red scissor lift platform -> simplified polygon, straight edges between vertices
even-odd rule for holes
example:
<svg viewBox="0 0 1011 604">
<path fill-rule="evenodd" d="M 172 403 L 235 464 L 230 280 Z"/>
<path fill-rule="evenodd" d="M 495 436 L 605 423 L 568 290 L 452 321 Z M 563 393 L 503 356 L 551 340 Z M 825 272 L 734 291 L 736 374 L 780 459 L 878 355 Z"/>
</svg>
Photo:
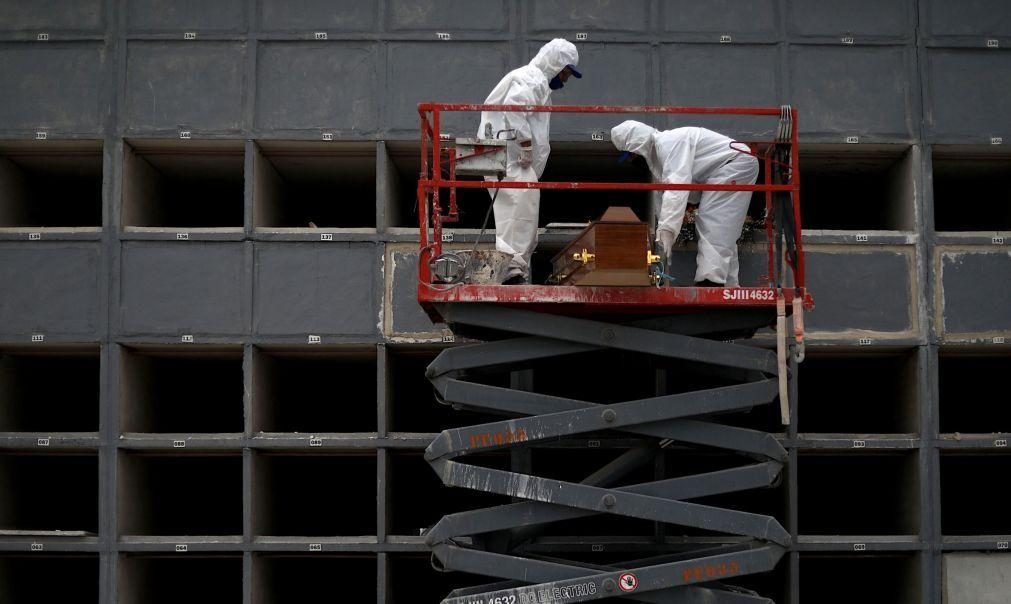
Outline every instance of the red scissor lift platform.
<svg viewBox="0 0 1011 604">
<path fill-rule="evenodd" d="M 789 422 L 791 382 L 803 355 L 803 311 L 813 305 L 806 288 L 801 232 L 796 108 L 699 108 L 636 106 L 528 106 L 424 103 L 418 106 L 421 126 L 421 171 L 417 191 L 420 238 L 418 301 L 434 320 L 490 341 L 444 350 L 426 370 L 441 404 L 504 417 L 499 421 L 443 431 L 426 450 L 426 458 L 446 485 L 513 497 L 515 503 L 447 515 L 425 533 L 437 569 L 492 576 L 495 583 L 452 591 L 445 604 L 579 602 L 618 596 L 653 602 L 759 603 L 772 601 L 756 592 L 728 585 L 737 577 L 771 571 L 791 545 L 791 537 L 776 518 L 691 501 L 695 499 L 776 485 L 789 456 L 772 434 L 735 425 L 721 418 L 778 400 L 784 425 Z M 456 190 L 499 188 L 600 191 L 728 190 L 764 193 L 768 272 L 761 282 L 743 287 L 630 287 L 478 284 L 435 280 L 430 263 L 443 254 L 443 225 L 456 219 Z M 734 142 L 735 149 L 755 155 L 764 165 L 764 179 L 755 185 L 603 182 L 526 182 L 458 179 L 451 147 L 440 131 L 443 113 L 483 111 L 577 113 L 767 116 L 777 135 L 769 141 Z M 595 351 L 636 353 L 661 362 L 674 360 L 706 364 L 708 376 L 718 375 L 729 385 L 685 392 L 660 386 L 651 398 L 606 403 L 537 393 L 537 384 L 511 378 L 511 388 L 490 385 L 471 376 L 529 370 L 548 359 Z M 659 539 L 644 553 L 641 543 L 627 550 L 611 538 L 607 563 L 589 563 L 579 552 L 603 552 L 592 537 L 549 540 L 554 548 L 549 559 L 538 539 L 553 523 L 602 514 L 622 516 L 727 535 L 727 539 Z M 532 475 L 528 464 L 515 461 L 548 441 L 577 443 L 613 434 L 634 441 L 620 456 L 575 482 Z M 629 485 L 628 478 L 669 447 L 717 449 L 742 456 L 744 466 Z M 462 462 L 469 454 L 513 449 L 513 467 L 506 471 Z M 748 336 L 766 325 L 776 327 L 776 350 L 727 341 Z"/>
</svg>

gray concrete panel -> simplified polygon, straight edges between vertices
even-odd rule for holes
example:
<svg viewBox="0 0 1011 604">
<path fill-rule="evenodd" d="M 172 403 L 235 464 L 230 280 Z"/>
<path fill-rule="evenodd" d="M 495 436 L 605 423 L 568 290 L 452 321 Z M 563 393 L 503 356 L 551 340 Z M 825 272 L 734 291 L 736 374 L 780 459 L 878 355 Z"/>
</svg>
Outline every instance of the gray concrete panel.
<svg viewBox="0 0 1011 604">
<path fill-rule="evenodd" d="M 998 331 L 1003 333 L 1011 330 L 1011 252 L 1003 251 L 998 252 L 947 250 L 940 252 L 940 278 L 941 298 L 938 309 L 942 314 L 943 331 L 947 334 L 978 334 Z"/>
<path fill-rule="evenodd" d="M 183 126 L 196 129 L 235 130 L 241 126 L 244 82 L 245 42 L 146 42 L 132 41 L 128 46 L 125 119 L 127 128 L 133 130 L 177 128 Z"/>
<path fill-rule="evenodd" d="M 948 604 L 1004 604 L 1011 593 L 1011 556 L 1000 554 L 967 552 L 965 553 L 948 553 L 943 555 L 943 603 Z"/>
<path fill-rule="evenodd" d="M 507 32 L 509 28 L 509 9 L 507 0 L 390 0 L 388 8 L 388 29 L 395 31 L 435 31 L 451 33 L 455 31 L 496 31 Z"/>
<path fill-rule="evenodd" d="M 70 130 L 97 130 L 102 124 L 102 78 L 107 51 L 98 43 L 57 43 L 44 46 L 17 44 L 0 45 L 0 93 L 0 129 L 47 128 Z"/>
<path fill-rule="evenodd" d="M 387 84 L 388 88 L 386 124 L 390 129 L 411 130 L 417 135 L 418 124 L 417 103 L 425 101 L 458 102 L 482 102 L 497 83 L 508 71 L 521 65 L 510 65 L 508 46 L 502 43 L 441 42 L 424 43 L 390 43 L 389 50 Z M 458 136 L 474 136 L 479 118 L 476 113 L 444 116 L 442 134 L 451 133 Z M 533 56 L 522 59 L 524 65 Z"/>
<path fill-rule="evenodd" d="M 236 334 L 244 333 L 248 327 L 248 276 L 244 268 L 244 243 L 179 243 L 127 242 L 122 247 L 120 310 L 121 330 L 126 333 L 144 333 L 187 334 L 191 333 Z"/>
<path fill-rule="evenodd" d="M 649 2 L 645 0 L 598 0 L 591 2 L 580 0 L 539 0 L 525 4 L 529 11 L 528 21 L 530 31 L 538 32 L 543 31 L 630 31 L 634 32 L 645 31 L 649 28 Z"/>
<path fill-rule="evenodd" d="M 391 285 L 387 295 L 388 311 L 386 329 L 393 336 L 408 334 L 440 332 L 445 326 L 434 324 L 419 304 L 417 299 L 418 251 L 414 250 L 394 250 L 388 253 L 390 260 L 385 270 L 392 272 L 387 282 Z"/>
<path fill-rule="evenodd" d="M 921 17 L 925 22 L 925 30 L 932 35 L 948 35 L 971 36 L 982 38 L 986 36 L 1011 36 L 1011 14 L 1006 0 L 960 0 L 956 2 L 949 0 L 927 0 Z"/>
<path fill-rule="evenodd" d="M 804 36 L 852 36 L 857 43 L 868 37 L 906 37 L 911 35 L 911 20 L 914 13 L 916 0 L 893 0 L 885 2 L 878 0 L 787 0 L 788 33 Z"/>
<path fill-rule="evenodd" d="M 132 31 L 196 31 L 198 35 L 202 31 L 246 31 L 245 7 L 248 3 L 243 0 L 129 0 L 123 4 L 127 12 L 127 28 Z"/>
<path fill-rule="evenodd" d="M 378 108 L 377 95 L 377 50 L 375 44 L 333 42 L 270 42 L 260 45 L 257 81 L 257 109 L 255 123 L 258 128 L 289 129 L 329 128 L 367 132 L 376 129 Z"/>
<path fill-rule="evenodd" d="M 375 298 L 375 269 L 376 249 L 374 244 L 331 243 L 327 244 L 297 243 L 258 243 L 255 248 L 254 333 L 266 335 L 302 334 L 339 334 L 370 335 L 376 333 L 379 316 Z"/>
<path fill-rule="evenodd" d="M 261 31 L 309 30 L 314 31 L 372 31 L 375 26 L 378 3 L 362 2 L 358 0 L 260 0 L 259 5 L 259 21 Z"/>
<path fill-rule="evenodd" d="M 742 45 L 694 45 L 676 44 L 662 46 L 661 51 L 663 89 L 658 104 L 681 106 L 760 106 L 773 107 L 780 105 L 778 75 L 778 52 L 776 46 Z M 772 132 L 776 124 L 775 118 L 747 118 L 739 116 L 672 116 L 664 121 L 667 127 L 697 125 L 734 135 Z M 802 111 L 801 119 L 807 116 Z"/>
<path fill-rule="evenodd" d="M 648 46 L 636 45 L 590 44 L 579 44 L 580 68 L 585 75 L 583 79 L 570 78 L 564 88 L 552 93 L 552 103 L 557 104 L 589 104 L 634 105 L 648 104 L 652 103 L 651 50 Z M 552 135 L 565 134 L 577 135 L 576 140 L 590 140 L 590 132 L 604 130 L 606 141 L 611 127 L 623 120 L 625 116 L 602 114 L 577 116 L 572 114 L 554 114 L 551 118 Z M 528 46 L 528 51 L 532 57 L 542 45 L 535 43 Z"/>
<path fill-rule="evenodd" d="M 18 0 L 1 0 L 0 5 L 0 30 L 10 31 L 25 30 L 41 32 L 60 31 L 93 31 L 102 29 L 104 20 L 103 0 L 34 0 L 30 1 Z"/>
<path fill-rule="evenodd" d="M 790 52 L 790 79 L 793 92 L 788 96 L 800 111 L 800 133 L 804 134 L 837 133 L 841 135 L 866 134 L 905 138 L 911 136 L 912 94 L 909 78 L 909 51 L 904 47 L 794 46 Z"/>
<path fill-rule="evenodd" d="M 777 3 L 772 0 L 754 0 L 747 2 L 740 2 L 736 0 L 712 0 L 705 2 L 694 0 L 669 0 L 662 3 L 664 29 L 669 32 L 726 34 L 739 33 L 774 33 L 777 28 Z"/>
<path fill-rule="evenodd" d="M 1006 101 L 1011 95 L 1011 53 L 1002 51 L 927 49 L 927 97 L 925 121 L 928 129 L 937 139 L 955 142 L 968 139 L 978 142 L 988 142 L 991 136 L 1008 137 L 1011 133 L 1011 105 Z"/>
<path fill-rule="evenodd" d="M 14 243 L 0 244 L 0 333 L 21 335 L 31 333 L 70 335 L 90 339 L 96 337 L 99 324 L 99 275 L 101 254 L 97 244 L 83 244 L 66 243 L 38 244 L 28 247 Z"/>
<path fill-rule="evenodd" d="M 914 304 L 911 298 L 913 291 L 910 281 L 915 273 L 911 255 L 897 251 L 886 250 L 866 251 L 815 251 L 808 249 L 806 253 L 806 266 L 807 284 L 815 299 L 815 309 L 806 316 L 807 330 L 815 332 L 849 332 L 853 331 L 906 332 L 914 330 L 916 325 L 911 315 Z"/>
</svg>

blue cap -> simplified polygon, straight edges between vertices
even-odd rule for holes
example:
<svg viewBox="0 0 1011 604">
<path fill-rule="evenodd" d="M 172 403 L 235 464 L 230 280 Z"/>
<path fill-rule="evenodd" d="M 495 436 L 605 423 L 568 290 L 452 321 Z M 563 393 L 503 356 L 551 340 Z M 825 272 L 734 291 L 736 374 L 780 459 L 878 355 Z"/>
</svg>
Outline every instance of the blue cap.
<svg viewBox="0 0 1011 604">
<path fill-rule="evenodd" d="M 622 152 L 618 159 L 618 164 L 623 163 L 627 161 L 632 155 L 632 153 L 628 151 L 623 151 L 625 152 Z"/>
<path fill-rule="evenodd" d="M 577 78 L 582 78 L 582 74 L 581 73 L 575 66 L 571 64 L 567 64 L 566 66 L 570 71 L 573 76 Z"/>
</svg>

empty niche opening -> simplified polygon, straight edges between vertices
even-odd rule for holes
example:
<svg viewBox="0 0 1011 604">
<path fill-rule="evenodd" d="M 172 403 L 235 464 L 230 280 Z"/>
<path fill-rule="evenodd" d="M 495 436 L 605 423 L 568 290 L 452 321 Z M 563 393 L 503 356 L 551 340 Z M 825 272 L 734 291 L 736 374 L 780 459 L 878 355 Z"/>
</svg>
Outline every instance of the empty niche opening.
<svg viewBox="0 0 1011 604">
<path fill-rule="evenodd" d="M 861 434 L 884 433 L 911 433 L 919 431 L 917 362 L 915 352 L 879 354 L 833 354 L 809 353 L 798 373 L 798 426 L 801 433 L 838 433 Z"/>
<path fill-rule="evenodd" d="M 100 378 L 100 358 L 97 350 L 44 352 L 24 351 L 0 351 L 0 432 L 97 432 L 99 428 Z"/>
<path fill-rule="evenodd" d="M 202 141 L 194 144 L 190 141 L 135 141 L 124 146 L 122 223 L 124 227 L 171 228 L 218 228 L 239 229 L 243 226 L 244 204 L 244 146 L 242 141 Z"/>
<path fill-rule="evenodd" d="M 877 602 L 893 604 L 915 604 L 920 602 L 920 565 L 917 556 L 906 554 L 889 554 L 865 553 L 857 556 L 842 554 L 801 552 L 799 562 L 799 580 L 801 601 L 823 604 L 850 604 L 854 602 Z M 859 577 L 859 580 L 838 580 L 842 577 Z"/>
<path fill-rule="evenodd" d="M 259 432 L 344 433 L 377 432 L 377 371 L 375 350 L 311 350 L 286 349 L 272 350 L 256 349 L 254 359 L 253 394 L 253 432 Z"/>
<path fill-rule="evenodd" d="M 388 348 L 387 373 L 387 394 L 389 401 L 389 413 L 390 431 L 414 433 L 436 433 L 446 429 L 485 423 L 500 420 L 503 416 L 462 409 L 458 410 L 437 402 L 433 386 L 425 374 L 427 366 L 438 356 L 439 351 L 431 349 L 416 350 L 408 348 Z M 508 376 L 492 376 L 484 380 L 476 379 L 500 386 L 509 386 Z"/>
<path fill-rule="evenodd" d="M 319 228 L 370 229 L 376 227 L 376 145 L 370 142 L 261 141 L 254 163 L 254 227 L 268 229 L 310 229 Z"/>
<path fill-rule="evenodd" d="M 1011 178 L 1011 157 L 1006 151 L 1000 154 L 981 150 L 977 147 L 935 147 L 933 154 L 933 188 L 935 231 L 998 231 L 1011 230 L 1011 201 L 1009 197 L 1007 184 Z"/>
<path fill-rule="evenodd" d="M 390 554 L 388 558 L 387 590 L 389 602 L 441 602 L 453 589 L 462 589 L 499 581 L 495 578 L 455 571 L 450 573 L 436 571 L 433 567 L 430 554 Z"/>
<path fill-rule="evenodd" d="M 956 355 L 942 354 L 939 358 L 939 420 L 941 433 L 968 433 L 985 434 L 1011 432 L 1011 407 L 1007 405 L 1006 392 L 1007 376 L 1011 374 L 1011 355 Z"/>
<path fill-rule="evenodd" d="M 99 600 L 99 555 L 86 555 L 40 554 L 36 553 L 29 556 L 10 554 L 0 556 L 0 602 L 32 602 L 42 604 L 54 604 L 68 602 L 79 602 L 83 604 L 97 604 Z"/>
<path fill-rule="evenodd" d="M 418 179 L 421 171 L 420 146 L 416 143 L 404 143 L 390 142 L 387 147 L 389 158 L 387 174 L 381 175 L 385 180 L 387 200 L 387 224 L 392 227 L 419 229 L 417 190 Z M 461 188 L 456 191 L 459 218 L 457 222 L 444 222 L 443 227 L 449 229 L 481 229 L 485 223 L 490 235 L 487 240 L 492 242 L 494 230 L 494 216 L 489 213 L 491 198 L 487 190 Z M 449 211 L 450 195 L 448 188 L 440 191 L 440 200 L 444 214 Z M 448 166 L 443 161 L 443 178 L 449 178 Z M 477 178 L 460 176 L 457 180 L 477 180 Z"/>
<path fill-rule="evenodd" d="M 509 498 L 480 491 L 446 486 L 424 458 L 421 452 L 406 452 L 396 451 L 389 454 L 389 508 L 388 517 L 391 534 L 417 536 L 431 527 L 445 515 L 461 511 L 484 508 L 508 503 Z M 493 454 L 470 455 L 465 459 L 466 464 L 509 470 L 509 453 L 500 452 Z"/>
<path fill-rule="evenodd" d="M 5 530 L 38 531 L 64 531 L 98 533 L 98 455 L 51 454 L 36 455 L 11 452 L 0 456 L 0 494 L 3 499 L 0 505 L 0 535 Z"/>
<path fill-rule="evenodd" d="M 798 493 L 799 533 L 807 535 L 903 535 L 918 534 L 920 521 L 918 488 L 920 479 L 916 455 L 911 452 L 875 455 L 848 455 L 800 454 L 798 464 Z"/>
<path fill-rule="evenodd" d="M 148 536 L 218 536 L 242 534 L 242 458 L 238 455 L 169 455 L 134 453 L 120 454 L 119 477 L 119 531 L 121 535 Z"/>
<path fill-rule="evenodd" d="M 0 146 L 0 228 L 32 227 L 55 228 L 101 227 L 102 222 L 103 155 L 101 141 L 33 142 L 6 142 Z"/>
<path fill-rule="evenodd" d="M 915 230 L 915 182 L 913 154 L 909 147 L 896 145 L 852 146 L 824 145 L 804 145 L 800 153 L 802 226 L 807 229 L 842 230 Z"/>
<path fill-rule="evenodd" d="M 1011 517 L 1007 512 L 1007 502 L 1011 495 L 1011 489 L 1007 477 L 1011 471 L 1011 455 L 982 455 L 942 454 L 940 458 L 941 526 L 942 534 L 948 536 L 971 535 L 1006 535 L 1011 533 Z"/>
<path fill-rule="evenodd" d="M 255 535 L 272 536 L 368 536 L 376 534 L 377 464 L 374 454 L 303 455 L 259 454 L 255 458 L 253 530 Z"/>
<path fill-rule="evenodd" d="M 203 555 L 185 554 L 180 556 L 166 555 L 139 555 L 127 554 L 120 557 L 119 580 L 120 601 L 124 604 L 171 604 L 194 599 L 194 590 L 199 586 L 199 599 L 207 602 L 240 604 L 243 600 L 243 561 L 240 555 Z"/>
<path fill-rule="evenodd" d="M 340 586 L 340 600 L 346 602 L 374 602 L 377 594 L 377 565 L 375 556 L 346 555 L 334 556 L 308 555 L 255 555 L 253 566 L 253 604 L 267 604 L 316 600 L 323 594 L 333 593 L 335 585 Z"/>
<path fill-rule="evenodd" d="M 243 433 L 243 374 L 241 349 L 229 348 L 177 351 L 123 347 L 121 357 L 122 431 L 128 433 Z"/>
</svg>

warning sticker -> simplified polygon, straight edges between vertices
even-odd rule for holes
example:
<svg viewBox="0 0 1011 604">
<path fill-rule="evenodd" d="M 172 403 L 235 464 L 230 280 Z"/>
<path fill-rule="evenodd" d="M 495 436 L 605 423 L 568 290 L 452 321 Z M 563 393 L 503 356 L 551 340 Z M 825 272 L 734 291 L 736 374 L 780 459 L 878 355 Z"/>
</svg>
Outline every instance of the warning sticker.
<svg viewBox="0 0 1011 604">
<path fill-rule="evenodd" d="M 630 592 L 635 590 L 638 585 L 637 577 L 631 573 L 625 573 L 619 576 L 618 582 L 619 588 L 624 592 Z"/>
</svg>

